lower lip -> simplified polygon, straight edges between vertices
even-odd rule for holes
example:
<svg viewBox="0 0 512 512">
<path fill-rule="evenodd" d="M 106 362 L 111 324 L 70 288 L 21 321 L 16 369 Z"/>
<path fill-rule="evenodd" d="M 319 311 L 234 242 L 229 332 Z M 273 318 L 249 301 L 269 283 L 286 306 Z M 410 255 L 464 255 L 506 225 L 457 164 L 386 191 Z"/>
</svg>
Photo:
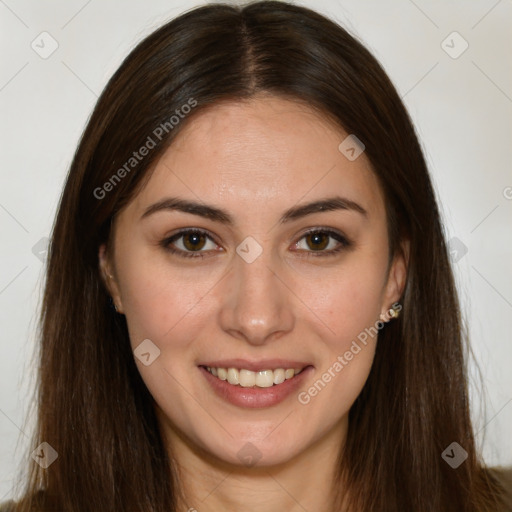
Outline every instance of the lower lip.
<svg viewBox="0 0 512 512">
<path fill-rule="evenodd" d="M 200 366 L 199 368 L 204 375 L 206 379 L 218 396 L 236 406 L 250 408 L 261 408 L 270 407 L 283 401 L 292 394 L 297 391 L 314 368 L 310 366 L 305 367 L 300 373 L 278 385 L 274 385 L 267 388 L 247 388 L 237 385 L 232 385 L 214 376 L 205 368 Z"/>
</svg>

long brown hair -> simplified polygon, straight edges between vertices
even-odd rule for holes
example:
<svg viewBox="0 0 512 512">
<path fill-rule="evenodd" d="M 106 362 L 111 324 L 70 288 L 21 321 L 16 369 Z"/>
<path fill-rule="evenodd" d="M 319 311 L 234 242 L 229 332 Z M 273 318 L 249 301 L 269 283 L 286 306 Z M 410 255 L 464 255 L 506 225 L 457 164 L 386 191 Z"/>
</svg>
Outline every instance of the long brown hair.
<svg viewBox="0 0 512 512">
<path fill-rule="evenodd" d="M 263 92 L 306 103 L 364 142 L 367 156 L 385 194 L 390 247 L 393 255 L 405 237 L 411 244 L 402 315 L 381 330 L 372 370 L 361 394 L 351 408 L 347 442 L 339 458 L 338 487 L 344 489 L 346 511 L 495 511 L 499 503 L 499 488 L 478 459 L 469 413 L 466 371 L 467 348 L 454 283 L 435 195 L 415 131 L 397 92 L 376 59 L 341 27 L 310 9 L 272 0 L 245 6 L 211 5 L 190 10 L 152 33 L 128 55 L 99 98 L 75 154 L 61 198 L 51 239 L 40 325 L 37 429 L 32 447 L 47 441 L 59 456 L 47 470 L 31 461 L 29 480 L 16 510 L 117 511 L 175 511 L 177 491 L 170 457 L 163 445 L 150 395 L 134 364 L 125 318 L 113 310 L 98 268 L 98 247 L 109 240 L 111 222 L 148 179 L 152 166 L 190 118 L 220 101 L 241 100 Z M 441 457 L 442 452 L 455 440 L 468 454 L 468 459 L 455 470 Z M 146 144 L 150 135 L 155 145 L 144 158 L 131 163 L 132 153 Z"/>
</svg>

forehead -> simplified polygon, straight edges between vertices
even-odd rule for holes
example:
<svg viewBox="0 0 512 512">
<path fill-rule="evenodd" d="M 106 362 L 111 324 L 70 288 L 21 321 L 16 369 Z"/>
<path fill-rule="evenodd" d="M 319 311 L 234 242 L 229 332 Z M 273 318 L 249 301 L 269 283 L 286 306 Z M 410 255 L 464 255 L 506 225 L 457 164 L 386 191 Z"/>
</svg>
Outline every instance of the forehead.
<svg viewBox="0 0 512 512">
<path fill-rule="evenodd" d="M 180 133 L 158 161 L 147 184 L 134 200 L 134 207 L 140 210 L 150 202 L 160 199 L 166 195 L 179 196 L 221 205 L 236 212 L 241 208 L 245 211 L 278 204 L 283 208 L 297 203 L 339 194 L 364 204 L 370 215 L 382 215 L 384 207 L 384 200 L 377 180 L 364 153 L 351 162 L 338 148 L 348 134 L 326 117 L 305 104 L 272 96 L 259 96 L 246 101 L 220 103 L 199 112 L 188 120 Z"/>
</svg>

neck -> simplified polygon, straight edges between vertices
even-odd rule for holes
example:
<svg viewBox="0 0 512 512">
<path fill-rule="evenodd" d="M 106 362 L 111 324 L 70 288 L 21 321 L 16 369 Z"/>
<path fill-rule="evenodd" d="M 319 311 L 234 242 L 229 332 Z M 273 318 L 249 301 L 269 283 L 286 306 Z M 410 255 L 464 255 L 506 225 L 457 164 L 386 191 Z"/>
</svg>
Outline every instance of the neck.
<svg viewBox="0 0 512 512">
<path fill-rule="evenodd" d="M 178 510 L 193 512 L 216 512 L 220 510 L 227 512 L 238 512 L 249 507 L 252 512 L 302 512 L 306 511 L 325 512 L 333 512 L 335 496 L 340 487 L 333 481 L 338 461 L 338 455 L 345 438 L 347 427 L 347 422 L 338 425 L 292 459 L 276 465 L 247 467 L 228 463 L 200 449 L 174 430 L 166 431 L 166 440 L 175 468 L 177 485 L 180 491 Z"/>
</svg>

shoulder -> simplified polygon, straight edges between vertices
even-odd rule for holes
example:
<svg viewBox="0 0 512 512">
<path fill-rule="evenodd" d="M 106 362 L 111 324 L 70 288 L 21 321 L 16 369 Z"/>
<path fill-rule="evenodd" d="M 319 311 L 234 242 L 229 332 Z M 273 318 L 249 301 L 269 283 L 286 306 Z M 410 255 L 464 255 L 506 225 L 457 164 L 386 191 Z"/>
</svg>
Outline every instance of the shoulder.
<svg viewBox="0 0 512 512">
<path fill-rule="evenodd" d="M 486 469 L 501 485 L 505 491 L 504 499 L 506 506 L 504 511 L 508 512 L 512 511 L 512 467 L 491 467 Z"/>
</svg>

